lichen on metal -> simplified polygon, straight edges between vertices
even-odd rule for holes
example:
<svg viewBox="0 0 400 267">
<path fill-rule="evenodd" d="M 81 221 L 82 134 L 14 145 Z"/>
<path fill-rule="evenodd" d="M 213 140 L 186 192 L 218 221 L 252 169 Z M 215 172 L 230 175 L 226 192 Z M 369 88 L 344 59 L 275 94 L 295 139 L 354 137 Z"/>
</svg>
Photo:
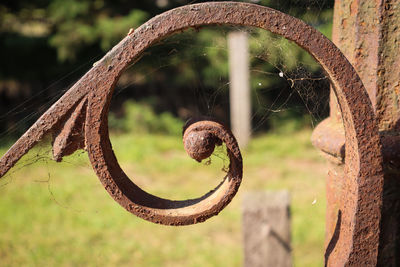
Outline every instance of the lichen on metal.
<svg viewBox="0 0 400 267">
<path fill-rule="evenodd" d="M 4 175 L 22 156 L 48 133 L 58 133 L 72 134 L 81 126 L 79 119 L 68 119 L 78 112 L 85 112 L 82 134 L 74 137 L 83 145 L 63 146 L 63 138 L 56 138 L 55 144 L 64 148 L 54 154 L 56 159 L 65 154 L 61 150 L 66 149 L 69 155 L 73 149 L 84 147 L 87 151 L 94 170 L 107 191 L 119 204 L 129 211 L 147 220 L 158 223 L 177 225 L 200 222 L 217 213 L 227 205 L 238 189 L 242 173 L 242 163 L 239 149 L 233 135 L 221 124 L 211 121 L 193 125 L 197 132 L 206 131 L 197 136 L 206 135 L 207 141 L 218 144 L 220 140 L 226 143 L 231 162 L 227 177 L 215 190 L 198 199 L 183 201 L 175 201 L 158 198 L 143 191 L 128 178 L 119 165 L 112 150 L 108 134 L 107 118 L 109 106 L 115 85 L 122 72 L 148 48 L 166 37 L 192 27 L 197 29 L 207 25 L 230 25 L 256 27 L 270 31 L 294 42 L 307 51 L 318 61 L 331 81 L 341 109 L 346 139 L 345 183 L 346 193 L 341 196 L 338 206 L 339 214 L 337 222 L 338 236 L 333 237 L 328 248 L 337 259 L 338 265 L 375 265 L 378 250 L 381 197 L 383 182 L 379 135 L 374 113 L 367 93 L 359 77 L 352 66 L 336 46 L 318 31 L 300 20 L 275 10 L 253 4 L 233 2 L 210 2 L 185 6 L 169 11 L 155 17 L 133 31 L 109 52 L 91 69 L 22 136 L 0 160 L 0 177 Z M 204 155 L 194 155 L 198 160 L 211 151 L 211 147 L 204 150 Z"/>
</svg>

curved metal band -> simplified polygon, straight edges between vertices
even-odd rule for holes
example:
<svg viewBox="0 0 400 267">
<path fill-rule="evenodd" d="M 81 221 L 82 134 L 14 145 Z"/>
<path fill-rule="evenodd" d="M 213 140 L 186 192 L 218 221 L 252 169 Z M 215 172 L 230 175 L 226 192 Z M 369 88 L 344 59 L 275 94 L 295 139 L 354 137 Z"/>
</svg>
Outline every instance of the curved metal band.
<svg viewBox="0 0 400 267">
<path fill-rule="evenodd" d="M 78 82 L 47 112 L 32 127 L 10 150 L 0 161 L 0 176 L 4 175 L 18 159 L 58 123 L 81 99 L 88 97 L 88 111 L 86 121 L 86 142 L 90 159 L 98 176 L 112 197 L 129 210 L 131 203 L 130 192 L 140 192 L 129 180 L 122 171 L 112 152 L 111 144 L 108 139 L 107 118 L 108 108 L 114 86 L 119 76 L 128 65 L 135 60 L 150 46 L 168 36 L 191 27 L 200 27 L 204 25 L 224 25 L 253 26 L 267 30 L 291 40 L 309 52 L 320 64 L 326 72 L 334 88 L 342 113 L 346 137 L 346 182 L 347 194 L 339 197 L 338 210 L 342 215 L 339 225 L 340 234 L 333 252 L 338 260 L 337 265 L 372 265 L 376 264 L 378 249 L 380 212 L 383 181 L 381 152 L 377 125 L 369 98 L 359 77 L 351 65 L 335 45 L 314 28 L 295 18 L 272 9 L 251 4 L 232 2 L 219 2 L 189 5 L 166 12 L 150 20 L 125 38 L 116 46 Z M 173 216 L 160 207 L 166 207 L 155 202 L 151 204 L 164 216 Z M 147 211 L 138 210 L 135 214 L 148 219 Z M 46 126 L 40 126 L 42 121 L 47 121 Z M 182 217 L 179 222 L 188 222 Z M 367 251 L 362 247 L 375 249 Z M 368 198 L 360 197 L 367 194 Z"/>
<path fill-rule="evenodd" d="M 119 165 L 117 160 L 114 154 L 108 137 L 106 116 L 99 121 L 97 111 L 90 106 L 91 102 L 89 100 L 89 109 L 86 127 L 86 137 L 88 148 L 89 157 L 96 173 L 106 189 L 113 198 L 115 200 L 128 211 L 142 218 L 152 222 L 167 225 L 186 225 L 201 222 L 219 213 L 232 199 L 236 193 L 240 185 L 242 177 L 242 159 L 238 145 L 234 137 L 230 131 L 222 125 L 216 122 L 209 121 L 193 123 L 186 131 L 205 131 L 211 134 L 226 144 L 227 149 L 230 162 L 229 170 L 224 180 L 216 188 L 200 198 L 180 201 L 176 201 L 160 198 L 143 191 L 128 178 Z M 104 98 L 104 102 L 99 104 L 105 106 L 108 99 Z"/>
</svg>

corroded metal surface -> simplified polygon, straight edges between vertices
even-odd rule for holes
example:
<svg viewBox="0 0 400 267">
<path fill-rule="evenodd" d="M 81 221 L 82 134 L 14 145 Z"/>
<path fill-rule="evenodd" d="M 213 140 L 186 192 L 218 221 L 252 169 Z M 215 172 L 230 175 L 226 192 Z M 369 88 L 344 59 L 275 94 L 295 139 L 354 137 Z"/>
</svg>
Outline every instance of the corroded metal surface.
<svg viewBox="0 0 400 267">
<path fill-rule="evenodd" d="M 234 175 L 241 173 L 241 165 L 240 154 L 232 136 L 214 128 L 225 129 L 220 124 L 200 125 L 196 131 L 207 130 L 233 148 L 229 155 L 231 162 L 228 178 L 214 191 L 199 199 L 184 201 L 174 201 L 157 198 L 143 191 L 130 181 L 120 167 L 114 155 L 108 135 L 107 117 L 109 105 L 115 84 L 119 76 L 128 65 L 138 59 L 147 48 L 168 36 L 191 27 L 198 28 L 205 25 L 230 25 L 258 27 L 272 32 L 293 41 L 306 50 L 319 62 L 329 77 L 334 88 L 342 113 L 346 138 L 346 152 L 344 189 L 346 193 L 341 195 L 337 205 L 340 216 L 336 224 L 338 234 L 330 246 L 331 250 L 327 255 L 327 261 L 342 265 L 376 265 L 378 250 L 381 197 L 383 183 L 379 136 L 374 114 L 368 95 L 359 77 L 351 65 L 336 46 L 314 28 L 295 18 L 272 9 L 251 4 L 232 2 L 216 2 L 191 5 L 171 10 L 152 19 L 131 33 L 109 52 L 30 128 L 4 156 L 0 161 L 0 177 L 4 175 L 16 162 L 25 153 L 47 133 L 58 132 L 71 112 L 83 99 L 87 98 L 87 105 L 84 131 L 85 145 L 94 170 L 107 190 L 114 199 L 129 211 L 145 219 L 159 223 L 178 225 L 199 222 L 215 214 L 228 203 L 234 192 L 227 198 L 225 192 L 229 193 L 237 189 L 239 177 Z M 231 160 L 235 156 L 240 164 Z"/>
<path fill-rule="evenodd" d="M 335 122 L 332 118 L 327 118 L 319 124 L 317 126 L 314 130 L 312 136 L 312 141 L 313 145 L 325 153 L 332 157 L 338 159 L 334 161 L 340 164 L 343 164 L 345 160 L 345 143 L 346 143 L 343 125 L 340 123 Z M 382 147 L 382 155 L 385 161 L 385 162 L 389 163 L 397 168 L 400 168 L 400 135 L 386 135 L 381 132 L 380 136 Z"/>
<path fill-rule="evenodd" d="M 109 193 L 119 204 L 132 213 L 144 219 L 157 223 L 168 225 L 184 225 L 202 222 L 208 218 L 219 213 L 231 200 L 238 190 L 242 176 L 242 160 L 238 145 L 235 139 L 229 130 L 221 124 L 211 121 L 200 121 L 192 124 L 185 130 L 184 139 L 184 143 L 186 140 L 186 134 L 192 132 L 199 132 L 206 131 L 214 138 L 226 144 L 230 163 L 228 172 L 224 180 L 213 190 L 202 197 L 195 199 L 180 201 L 176 201 L 159 198 L 148 193 L 142 190 L 129 179 L 120 167 L 114 155 L 109 141 L 108 134 L 101 130 L 107 128 L 105 119 L 97 121 L 96 116 L 90 116 L 92 111 L 97 112 L 89 107 L 88 111 L 89 113 L 88 122 L 86 126 L 86 137 L 89 156 L 96 173 L 106 189 Z M 192 150 L 202 149 L 193 145 Z"/>
<path fill-rule="evenodd" d="M 53 148 L 52 152 L 54 161 L 60 162 L 64 156 L 70 155 L 79 149 L 85 149 L 84 127 L 87 105 L 87 99 L 85 98 L 79 102 L 77 106 L 69 116 L 62 127 L 55 127 L 60 128 L 60 132 L 56 133 L 56 129 L 52 131 L 56 134 L 53 139 Z"/>
<path fill-rule="evenodd" d="M 199 162 L 211 156 L 214 151 L 215 146 L 222 146 L 222 139 L 218 138 L 218 134 L 211 129 L 212 124 L 221 124 L 216 121 L 211 122 L 209 117 L 206 119 L 200 120 L 193 119 L 189 120 L 184 127 L 183 139 L 184 147 L 190 157 L 194 159 Z M 232 135 L 230 131 L 225 128 L 224 131 Z M 219 128 L 214 128 L 217 130 Z"/>
<path fill-rule="evenodd" d="M 363 81 L 372 103 L 377 119 L 382 147 L 384 174 L 384 189 L 382 193 L 383 205 L 382 203 L 378 264 L 380 266 L 400 266 L 400 181 L 399 177 L 400 169 L 400 74 L 398 70 L 400 66 L 400 0 L 386 0 L 380 1 L 368 0 L 362 1 L 342 0 L 335 3 L 333 30 L 333 40 L 354 66 Z M 332 163 L 328 175 L 327 190 L 326 245 L 334 235 L 337 218 L 338 203 L 341 195 L 347 192 L 343 182 L 348 178 L 342 167 L 343 162 L 348 161 L 348 156 L 345 152 L 345 145 L 348 141 L 344 134 L 340 109 L 332 89 L 330 106 L 331 110 L 330 117 L 316 127 L 313 134 L 313 144 L 326 154 Z M 363 198 L 370 198 L 367 193 Z"/>
</svg>

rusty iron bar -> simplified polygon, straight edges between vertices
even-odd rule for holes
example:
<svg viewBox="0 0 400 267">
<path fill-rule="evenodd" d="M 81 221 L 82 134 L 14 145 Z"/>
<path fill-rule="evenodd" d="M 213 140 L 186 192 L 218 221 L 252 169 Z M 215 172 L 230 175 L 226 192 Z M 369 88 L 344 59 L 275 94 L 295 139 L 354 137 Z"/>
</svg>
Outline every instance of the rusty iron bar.
<svg viewBox="0 0 400 267">
<path fill-rule="evenodd" d="M 377 266 L 400 266 L 400 260 L 400 161 L 400 74 L 398 70 L 400 65 L 400 1 L 394 0 L 375 1 L 371 0 L 359 1 L 347 0 L 335 1 L 333 31 L 333 40 L 354 66 L 361 78 L 369 95 L 377 120 L 382 147 L 384 174 L 384 189 L 382 195 L 381 219 L 378 257 Z M 317 126 L 312 137 L 314 145 L 326 154 L 331 161 L 327 179 L 327 191 L 326 244 L 327 248 L 330 242 L 335 235 L 337 220 L 338 204 L 340 196 L 348 192 L 344 187 L 347 178 L 342 164 L 350 158 L 344 149 L 348 141 L 344 134 L 340 108 L 335 95 L 331 89 L 330 117 Z M 334 250 L 330 256 L 326 258 L 326 263 L 330 266 L 336 266 L 338 262 Z M 379 192 L 372 192 L 360 196 L 366 200 Z M 376 216 L 372 212 L 370 216 Z"/>
<path fill-rule="evenodd" d="M 195 131 L 211 131 L 219 139 L 233 146 L 230 156 L 232 177 L 228 177 L 216 190 L 200 199 L 178 202 L 158 198 L 143 191 L 130 180 L 121 169 L 113 153 L 108 134 L 107 116 L 114 87 L 122 72 L 149 47 L 166 37 L 189 28 L 197 28 L 208 25 L 230 25 L 258 27 L 279 35 L 294 42 L 307 51 L 316 59 L 325 71 L 330 80 L 340 108 L 346 139 L 345 148 L 346 152 L 344 194 L 339 195 L 337 205 L 338 209 L 336 229 L 337 234 L 327 248 L 332 250 L 338 265 L 375 265 L 377 261 L 379 237 L 379 227 L 383 181 L 381 148 L 378 127 L 370 100 L 361 80 L 352 66 L 336 46 L 319 32 L 302 21 L 275 10 L 253 4 L 233 2 L 210 2 L 181 7 L 164 13 L 155 17 L 127 36 L 98 62 L 18 140 L 0 160 L 0 178 L 4 175 L 23 155 L 47 134 L 63 133 L 57 141 L 59 150 L 55 149 L 56 160 L 76 149 L 84 147 L 87 151 L 94 170 L 108 192 L 119 204 L 132 213 L 150 221 L 158 223 L 178 225 L 198 222 L 218 213 L 233 197 L 238 186 L 242 170 L 240 153 L 233 136 L 222 125 L 213 123 L 199 124 Z M 84 129 L 73 138 L 81 138 L 74 147 L 68 147 L 66 140 L 78 129 Z M 83 120 L 78 119 L 77 113 L 85 115 Z M 231 155 L 239 162 L 235 164 Z"/>
</svg>

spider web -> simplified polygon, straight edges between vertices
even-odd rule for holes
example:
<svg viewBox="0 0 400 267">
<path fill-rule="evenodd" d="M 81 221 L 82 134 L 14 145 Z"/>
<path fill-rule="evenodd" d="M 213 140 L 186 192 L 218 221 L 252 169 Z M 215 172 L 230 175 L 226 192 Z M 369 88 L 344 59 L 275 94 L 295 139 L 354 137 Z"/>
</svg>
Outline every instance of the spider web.
<svg viewBox="0 0 400 267">
<path fill-rule="evenodd" d="M 231 32 L 238 31 L 246 33 L 248 37 L 250 68 L 250 84 L 252 108 L 252 136 L 267 131 L 290 131 L 308 127 L 312 128 L 328 114 L 329 80 L 312 57 L 290 41 L 266 31 L 249 27 L 237 27 L 215 26 L 195 30 L 191 29 L 163 40 L 146 51 L 140 61 L 130 67 L 122 76 L 115 90 L 110 114 L 117 119 L 125 115 L 121 107 L 127 98 L 139 102 L 149 103 L 158 115 L 168 110 L 183 121 L 191 117 L 206 116 L 217 118 L 229 125 L 229 80 L 227 36 Z M 47 87 L 0 116 L 0 122 L 7 122 L 8 116 L 19 116 L 29 110 L 29 114 L 10 126 L 6 131 L 0 133 L 1 144 L 11 144 L 10 136 L 26 131 L 26 127 L 33 122 L 69 89 L 59 87 L 67 83 L 73 84 L 101 55 L 97 55 L 90 60 L 55 81 Z M 286 3 L 278 1 L 268 4 L 272 7 L 292 15 L 299 15 L 310 24 L 316 27 L 330 15 L 329 11 L 322 11 L 327 1 L 309 1 L 306 6 L 293 8 L 297 2 L 293 1 Z M 37 149 L 25 156 L 1 182 L 0 187 L 10 183 L 15 172 L 39 162 L 51 163 L 51 138 L 47 136 Z M 219 161 L 219 169 L 226 170 L 229 164 L 224 147 L 216 150 L 214 160 L 207 160 L 207 166 L 210 162 Z M 37 99 L 43 97 L 48 100 L 37 107 Z M 294 122 L 295 126 L 289 128 L 281 127 Z M 249 1 L 255 3 L 264 4 L 270 1 Z M 45 174 L 46 178 L 51 176 L 49 171 Z M 190 3 L 198 3 L 203 1 L 193 1 Z M 91 165 L 86 161 L 87 169 Z M 111 131 L 115 130 L 111 124 Z M 48 178 L 41 181 L 50 181 Z M 173 87 L 179 84 L 179 88 Z"/>
</svg>

